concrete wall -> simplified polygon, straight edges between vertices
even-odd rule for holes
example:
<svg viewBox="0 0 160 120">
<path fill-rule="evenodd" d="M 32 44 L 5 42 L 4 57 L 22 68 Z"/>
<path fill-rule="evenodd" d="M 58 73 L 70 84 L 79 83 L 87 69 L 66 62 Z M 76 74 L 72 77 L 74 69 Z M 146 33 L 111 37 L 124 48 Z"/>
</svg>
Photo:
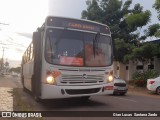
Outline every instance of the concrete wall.
<svg viewBox="0 0 160 120">
<path fill-rule="evenodd" d="M 160 58 L 158 58 L 154 57 L 154 69 L 160 72 Z"/>
</svg>

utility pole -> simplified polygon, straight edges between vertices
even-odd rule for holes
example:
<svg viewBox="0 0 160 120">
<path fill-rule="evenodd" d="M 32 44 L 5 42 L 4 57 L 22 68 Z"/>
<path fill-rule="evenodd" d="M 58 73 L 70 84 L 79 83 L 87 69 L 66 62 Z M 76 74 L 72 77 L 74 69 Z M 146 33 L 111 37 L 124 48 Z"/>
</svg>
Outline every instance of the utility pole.
<svg viewBox="0 0 160 120">
<path fill-rule="evenodd" d="M 5 47 L 1 47 L 3 48 L 2 58 L 3 60 L 4 55 L 4 51 Z"/>
<path fill-rule="evenodd" d="M 4 66 L 4 59 L 3 61 L 4 55 L 4 51 L 5 47 L 1 47 L 3 48 L 2 59 L 0 61 L 0 70 L 3 70 Z M 8 25 L 6 26 L 10 25 L 5 23 L 0 23 L 0 25 Z M 3 43 L 2 42 L 2 44 L 3 44 Z"/>
<path fill-rule="evenodd" d="M 2 57 L 1 62 L 1 70 L 3 70 L 4 66 L 4 53 L 5 47 L 2 47 L 3 49 Z"/>
</svg>

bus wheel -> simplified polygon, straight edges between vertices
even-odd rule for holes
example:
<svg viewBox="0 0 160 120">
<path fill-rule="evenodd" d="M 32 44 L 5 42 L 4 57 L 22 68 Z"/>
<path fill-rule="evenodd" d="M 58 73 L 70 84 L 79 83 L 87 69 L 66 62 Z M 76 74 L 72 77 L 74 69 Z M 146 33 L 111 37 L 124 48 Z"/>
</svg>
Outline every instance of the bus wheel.
<svg viewBox="0 0 160 120">
<path fill-rule="evenodd" d="M 160 86 L 156 89 L 156 92 L 159 96 L 160 94 Z"/>
<path fill-rule="evenodd" d="M 23 85 L 23 91 L 26 92 L 27 92 L 27 88 Z"/>
<path fill-rule="evenodd" d="M 34 100 L 37 102 L 42 102 L 42 99 L 36 96 L 34 96 Z"/>
<path fill-rule="evenodd" d="M 24 92 L 27 92 L 28 91 L 26 87 L 25 88 L 24 83 L 22 83 L 22 87 Z"/>
<path fill-rule="evenodd" d="M 27 90 L 27 89 L 24 85 L 24 78 L 21 78 L 23 91 L 26 92 Z"/>
</svg>

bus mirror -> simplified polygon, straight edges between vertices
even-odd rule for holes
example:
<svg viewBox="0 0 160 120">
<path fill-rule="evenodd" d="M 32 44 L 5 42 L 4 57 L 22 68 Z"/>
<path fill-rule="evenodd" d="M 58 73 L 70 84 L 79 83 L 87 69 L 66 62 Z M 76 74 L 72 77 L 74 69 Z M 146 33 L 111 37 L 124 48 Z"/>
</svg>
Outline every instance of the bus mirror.
<svg viewBox="0 0 160 120">
<path fill-rule="evenodd" d="M 33 35 L 33 43 L 37 43 L 40 39 L 40 33 L 38 32 L 34 32 Z"/>
<path fill-rule="evenodd" d="M 41 43 L 41 36 L 40 32 L 34 32 L 33 35 L 32 39 L 33 43 L 33 49 L 35 55 L 40 49 Z"/>
</svg>

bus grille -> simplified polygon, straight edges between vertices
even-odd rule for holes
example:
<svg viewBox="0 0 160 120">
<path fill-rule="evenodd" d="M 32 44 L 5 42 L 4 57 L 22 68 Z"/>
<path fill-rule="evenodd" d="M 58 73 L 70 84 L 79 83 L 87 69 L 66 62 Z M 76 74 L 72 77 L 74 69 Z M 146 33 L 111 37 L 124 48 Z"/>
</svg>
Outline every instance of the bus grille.
<svg viewBox="0 0 160 120">
<path fill-rule="evenodd" d="M 67 89 L 65 90 L 67 94 L 73 95 L 80 94 L 90 94 L 99 92 L 101 88 L 93 88 L 91 89 Z"/>
<path fill-rule="evenodd" d="M 62 78 L 61 83 L 64 84 L 85 84 L 83 83 L 90 84 L 94 84 L 103 83 L 104 81 L 104 75 L 87 75 L 87 78 L 83 78 L 82 75 L 68 75 L 62 74 Z"/>
</svg>

